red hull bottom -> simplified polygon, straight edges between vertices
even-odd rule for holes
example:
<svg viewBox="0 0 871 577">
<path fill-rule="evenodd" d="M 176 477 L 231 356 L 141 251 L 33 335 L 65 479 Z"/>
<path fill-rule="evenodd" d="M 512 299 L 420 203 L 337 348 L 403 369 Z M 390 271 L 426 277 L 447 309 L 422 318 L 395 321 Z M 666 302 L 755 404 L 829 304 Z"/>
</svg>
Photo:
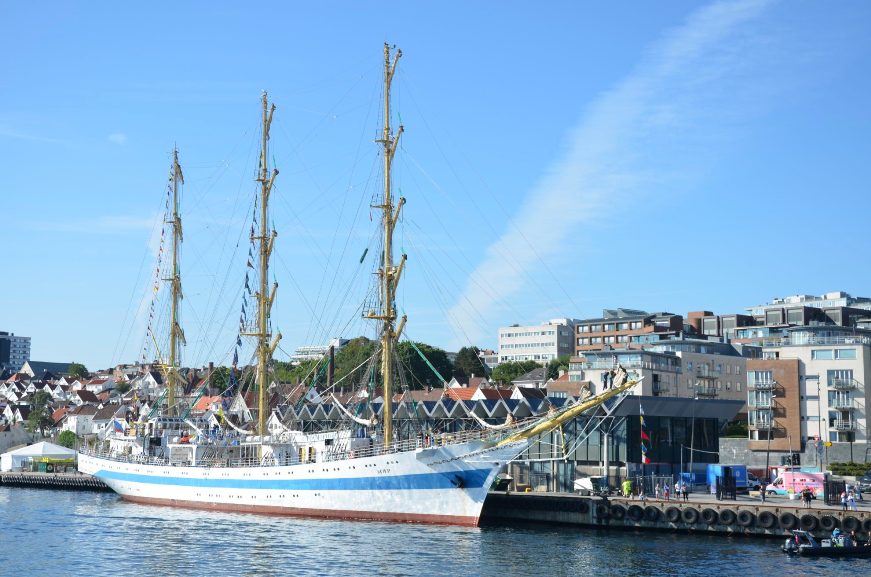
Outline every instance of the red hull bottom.
<svg viewBox="0 0 871 577">
<path fill-rule="evenodd" d="M 379 513 L 362 511 L 319 509 L 304 509 L 270 506 L 258 506 L 238 504 L 206 503 L 168 499 L 145 498 L 132 496 L 121 496 L 124 500 L 141 504 L 169 506 L 213 511 L 236 512 L 315 518 L 350 520 L 380 521 L 478 527 L 478 518 L 447 515 L 437 515 L 398 513 Z"/>
</svg>

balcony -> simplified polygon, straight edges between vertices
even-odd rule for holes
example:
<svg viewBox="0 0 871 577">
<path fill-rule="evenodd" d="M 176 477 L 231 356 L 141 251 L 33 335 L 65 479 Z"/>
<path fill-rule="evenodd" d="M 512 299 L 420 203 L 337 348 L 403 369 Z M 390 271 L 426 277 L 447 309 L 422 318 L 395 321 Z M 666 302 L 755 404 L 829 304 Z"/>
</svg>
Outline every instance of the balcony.
<svg viewBox="0 0 871 577">
<path fill-rule="evenodd" d="M 669 392 L 670 388 L 668 384 L 664 383 L 653 383 L 652 389 L 654 394 L 662 395 L 661 394 Z"/>
<path fill-rule="evenodd" d="M 856 422 L 852 420 L 845 420 L 839 419 L 834 421 L 833 429 L 840 431 L 850 431 L 854 430 L 856 426 Z"/>
<path fill-rule="evenodd" d="M 767 381 L 758 381 L 752 382 L 748 381 L 748 388 L 752 390 L 773 390 L 777 383 L 773 380 L 769 380 Z"/>
<path fill-rule="evenodd" d="M 696 369 L 696 375 L 698 378 L 711 379 L 719 379 L 721 375 L 721 371 L 713 369 L 703 366 Z"/>
<path fill-rule="evenodd" d="M 761 409 L 769 409 L 775 406 L 773 399 L 756 399 L 755 401 L 750 403 L 750 407 Z"/>
<path fill-rule="evenodd" d="M 853 389 L 857 388 L 858 382 L 854 379 L 842 379 L 836 378 L 830 380 L 828 384 L 830 388 L 838 390 L 846 390 Z"/>
<path fill-rule="evenodd" d="M 710 386 L 698 386 L 695 391 L 695 395 L 699 398 L 716 398 L 719 396 L 719 392 L 716 387 Z"/>
<path fill-rule="evenodd" d="M 769 428 L 774 429 L 775 427 L 770 425 L 772 421 L 764 420 L 757 420 L 754 422 L 749 423 L 749 429 L 754 430 L 769 430 Z"/>
<path fill-rule="evenodd" d="M 854 404 L 853 399 L 845 398 L 835 398 L 830 404 L 831 407 L 836 409 L 843 410 L 854 410 Z"/>
</svg>

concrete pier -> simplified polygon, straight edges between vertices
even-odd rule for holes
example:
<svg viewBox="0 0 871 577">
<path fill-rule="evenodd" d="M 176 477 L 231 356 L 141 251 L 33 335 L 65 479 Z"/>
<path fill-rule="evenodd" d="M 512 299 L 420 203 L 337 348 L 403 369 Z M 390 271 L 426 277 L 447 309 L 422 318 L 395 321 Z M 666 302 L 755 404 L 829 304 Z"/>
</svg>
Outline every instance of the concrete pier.
<svg viewBox="0 0 871 577">
<path fill-rule="evenodd" d="M 0 486 L 70 490 L 91 491 L 111 491 L 101 480 L 88 475 L 73 473 L 61 473 L 5 472 L 0 474 Z"/>
<path fill-rule="evenodd" d="M 791 529 L 805 529 L 819 537 L 830 536 L 833 529 L 838 528 L 847 532 L 854 531 L 865 539 L 871 529 L 871 511 L 865 509 L 845 512 L 838 508 L 828 507 L 816 501 L 811 509 L 803 508 L 800 502 L 785 499 L 771 500 L 766 503 L 746 498 L 735 501 L 718 501 L 706 496 L 693 495 L 691 502 L 655 500 L 632 500 L 620 497 L 588 497 L 563 493 L 520 493 L 490 492 L 485 503 L 481 519 L 484 524 L 508 522 L 533 522 L 603 528 L 728 534 L 767 537 L 782 537 L 790 534 Z"/>
</svg>

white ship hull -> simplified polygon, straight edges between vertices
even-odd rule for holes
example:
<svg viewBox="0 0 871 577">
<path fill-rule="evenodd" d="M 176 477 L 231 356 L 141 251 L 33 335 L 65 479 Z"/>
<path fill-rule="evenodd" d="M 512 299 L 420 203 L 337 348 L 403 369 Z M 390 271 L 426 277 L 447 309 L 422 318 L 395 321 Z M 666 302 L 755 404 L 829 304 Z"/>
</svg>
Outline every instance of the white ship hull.
<svg viewBox="0 0 871 577">
<path fill-rule="evenodd" d="M 466 443 L 358 458 L 283 466 L 211 467 L 155 465 L 86 454 L 79 454 L 79 471 L 99 478 L 124 499 L 135 502 L 205 509 L 334 518 L 377 520 L 476 526 L 489 488 L 500 468 L 526 447 L 526 440 L 495 448 L 479 440 Z"/>
</svg>

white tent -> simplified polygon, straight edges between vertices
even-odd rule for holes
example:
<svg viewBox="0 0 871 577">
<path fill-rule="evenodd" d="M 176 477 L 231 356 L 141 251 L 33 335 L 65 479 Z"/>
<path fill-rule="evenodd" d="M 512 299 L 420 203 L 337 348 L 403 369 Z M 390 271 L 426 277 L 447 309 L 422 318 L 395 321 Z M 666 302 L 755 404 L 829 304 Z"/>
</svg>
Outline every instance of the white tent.
<svg viewBox="0 0 871 577">
<path fill-rule="evenodd" d="M 9 471 L 20 468 L 28 463 L 33 459 L 43 457 L 61 459 L 68 459 L 75 458 L 76 454 L 75 450 L 67 448 L 47 442 L 38 443 L 7 452 L 0 455 L 0 471 Z"/>
</svg>

